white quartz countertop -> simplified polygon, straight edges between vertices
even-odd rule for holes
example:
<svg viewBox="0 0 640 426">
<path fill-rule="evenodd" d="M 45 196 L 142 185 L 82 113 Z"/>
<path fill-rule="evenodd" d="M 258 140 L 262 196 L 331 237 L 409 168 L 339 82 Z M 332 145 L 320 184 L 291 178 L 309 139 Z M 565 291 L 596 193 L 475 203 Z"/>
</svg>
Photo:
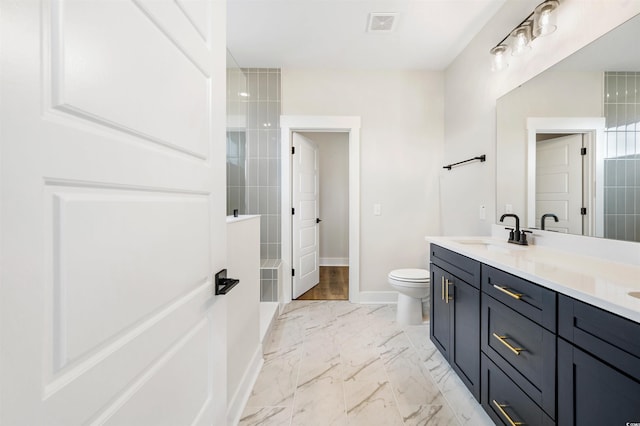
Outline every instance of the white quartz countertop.
<svg viewBox="0 0 640 426">
<path fill-rule="evenodd" d="M 640 266 L 619 263 L 545 247 L 534 246 L 520 246 L 490 237 L 425 237 L 429 242 L 451 250 L 558 292 L 640 323 Z M 630 293 L 635 293 L 637 297 L 633 297 Z"/>
</svg>

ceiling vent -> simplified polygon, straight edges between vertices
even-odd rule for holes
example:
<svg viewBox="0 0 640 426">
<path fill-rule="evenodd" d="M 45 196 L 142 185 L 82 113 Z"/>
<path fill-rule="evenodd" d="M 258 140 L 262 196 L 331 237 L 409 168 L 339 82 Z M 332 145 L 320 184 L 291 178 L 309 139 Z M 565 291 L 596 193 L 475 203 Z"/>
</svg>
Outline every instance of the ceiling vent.
<svg viewBox="0 0 640 426">
<path fill-rule="evenodd" d="M 389 33 L 395 30 L 398 14 L 399 13 L 375 13 L 373 12 L 369 14 L 369 18 L 367 28 L 367 32 L 384 33 Z"/>
</svg>

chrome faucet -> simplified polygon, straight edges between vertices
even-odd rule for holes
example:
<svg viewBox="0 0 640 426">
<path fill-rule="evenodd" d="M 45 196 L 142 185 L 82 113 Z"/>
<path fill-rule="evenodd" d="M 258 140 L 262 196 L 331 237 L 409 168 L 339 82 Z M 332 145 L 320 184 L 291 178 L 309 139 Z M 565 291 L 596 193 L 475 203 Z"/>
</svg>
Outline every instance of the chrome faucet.
<svg viewBox="0 0 640 426">
<path fill-rule="evenodd" d="M 554 219 L 555 223 L 559 221 L 558 217 L 554 214 L 549 213 L 547 214 L 542 215 L 541 220 L 541 230 L 545 230 L 545 222 L 546 218 L 550 217 Z"/>
</svg>

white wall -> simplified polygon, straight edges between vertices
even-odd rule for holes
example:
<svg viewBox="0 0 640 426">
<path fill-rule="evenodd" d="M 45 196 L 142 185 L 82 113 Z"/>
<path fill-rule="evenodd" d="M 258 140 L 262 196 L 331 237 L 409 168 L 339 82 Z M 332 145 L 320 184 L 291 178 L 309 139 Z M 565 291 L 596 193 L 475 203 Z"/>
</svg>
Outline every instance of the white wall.
<svg viewBox="0 0 640 426">
<path fill-rule="evenodd" d="M 602 117 L 603 103 L 602 99 L 603 87 L 603 75 L 599 72 L 559 72 L 547 71 L 497 100 L 497 156 L 496 180 L 497 216 L 505 213 L 505 204 L 512 204 L 514 213 L 522 219 L 522 223 L 526 225 L 526 202 L 527 172 L 526 163 L 528 142 L 526 128 L 527 117 Z"/>
<path fill-rule="evenodd" d="M 444 235 L 489 235 L 490 225 L 495 222 L 496 176 L 495 170 L 496 134 L 496 101 L 499 97 L 553 65 L 600 36 L 640 12 L 640 1 L 618 0 L 563 0 L 558 10 L 558 30 L 549 36 L 538 39 L 530 52 L 519 57 L 510 57 L 509 69 L 499 73 L 491 73 L 489 50 L 536 7 L 540 0 L 509 0 L 488 24 L 445 71 L 445 143 L 444 152 L 445 162 L 454 162 L 480 154 L 487 154 L 487 162 L 474 164 L 442 173 L 442 230 Z M 478 208 L 482 204 L 487 206 L 487 220 L 479 220 Z"/>
<path fill-rule="evenodd" d="M 223 296 L 227 302 L 227 376 L 228 424 L 233 424 L 238 418 L 252 388 L 262 360 L 262 349 L 260 339 L 260 215 L 253 216 L 227 217 L 227 276 L 241 280 L 229 293 Z"/>
<path fill-rule="evenodd" d="M 361 186 L 360 291 L 390 291 L 386 277 L 390 270 L 402 267 L 427 267 L 428 251 L 424 239 L 425 235 L 439 233 L 440 216 L 438 202 L 438 170 L 442 165 L 443 125 L 443 74 L 438 72 L 416 71 L 394 71 L 306 69 L 282 69 L 282 115 L 340 115 L 361 117 Z M 382 205 L 382 216 L 373 216 L 373 206 L 376 202 Z"/>
<path fill-rule="evenodd" d="M 320 244 L 319 249 L 320 265 L 348 265 L 349 251 L 349 208 L 348 173 L 349 169 L 348 146 L 348 133 L 322 132 L 304 132 L 302 134 L 317 144 L 319 153 L 319 216 L 322 220 L 319 231 L 319 238 Z"/>
</svg>

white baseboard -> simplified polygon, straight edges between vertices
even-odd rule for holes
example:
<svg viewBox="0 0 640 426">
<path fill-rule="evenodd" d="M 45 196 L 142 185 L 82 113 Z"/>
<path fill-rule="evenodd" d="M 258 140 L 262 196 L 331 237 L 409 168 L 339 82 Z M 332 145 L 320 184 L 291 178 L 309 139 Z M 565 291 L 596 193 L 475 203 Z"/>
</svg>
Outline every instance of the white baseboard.
<svg viewBox="0 0 640 426">
<path fill-rule="evenodd" d="M 264 362 L 262 345 L 258 345 L 249 365 L 245 371 L 238 387 L 238 388 L 229 403 L 227 411 L 227 421 L 229 425 L 238 425 L 243 411 L 250 396 L 260 371 Z"/>
<path fill-rule="evenodd" d="M 349 266 L 349 258 L 319 258 L 319 265 L 322 266 Z"/>
<path fill-rule="evenodd" d="M 359 294 L 359 299 L 358 303 L 365 304 L 397 304 L 397 291 L 361 291 Z"/>
<path fill-rule="evenodd" d="M 264 342 L 271 330 L 275 319 L 279 314 L 279 302 L 260 302 L 260 342 Z"/>
</svg>

